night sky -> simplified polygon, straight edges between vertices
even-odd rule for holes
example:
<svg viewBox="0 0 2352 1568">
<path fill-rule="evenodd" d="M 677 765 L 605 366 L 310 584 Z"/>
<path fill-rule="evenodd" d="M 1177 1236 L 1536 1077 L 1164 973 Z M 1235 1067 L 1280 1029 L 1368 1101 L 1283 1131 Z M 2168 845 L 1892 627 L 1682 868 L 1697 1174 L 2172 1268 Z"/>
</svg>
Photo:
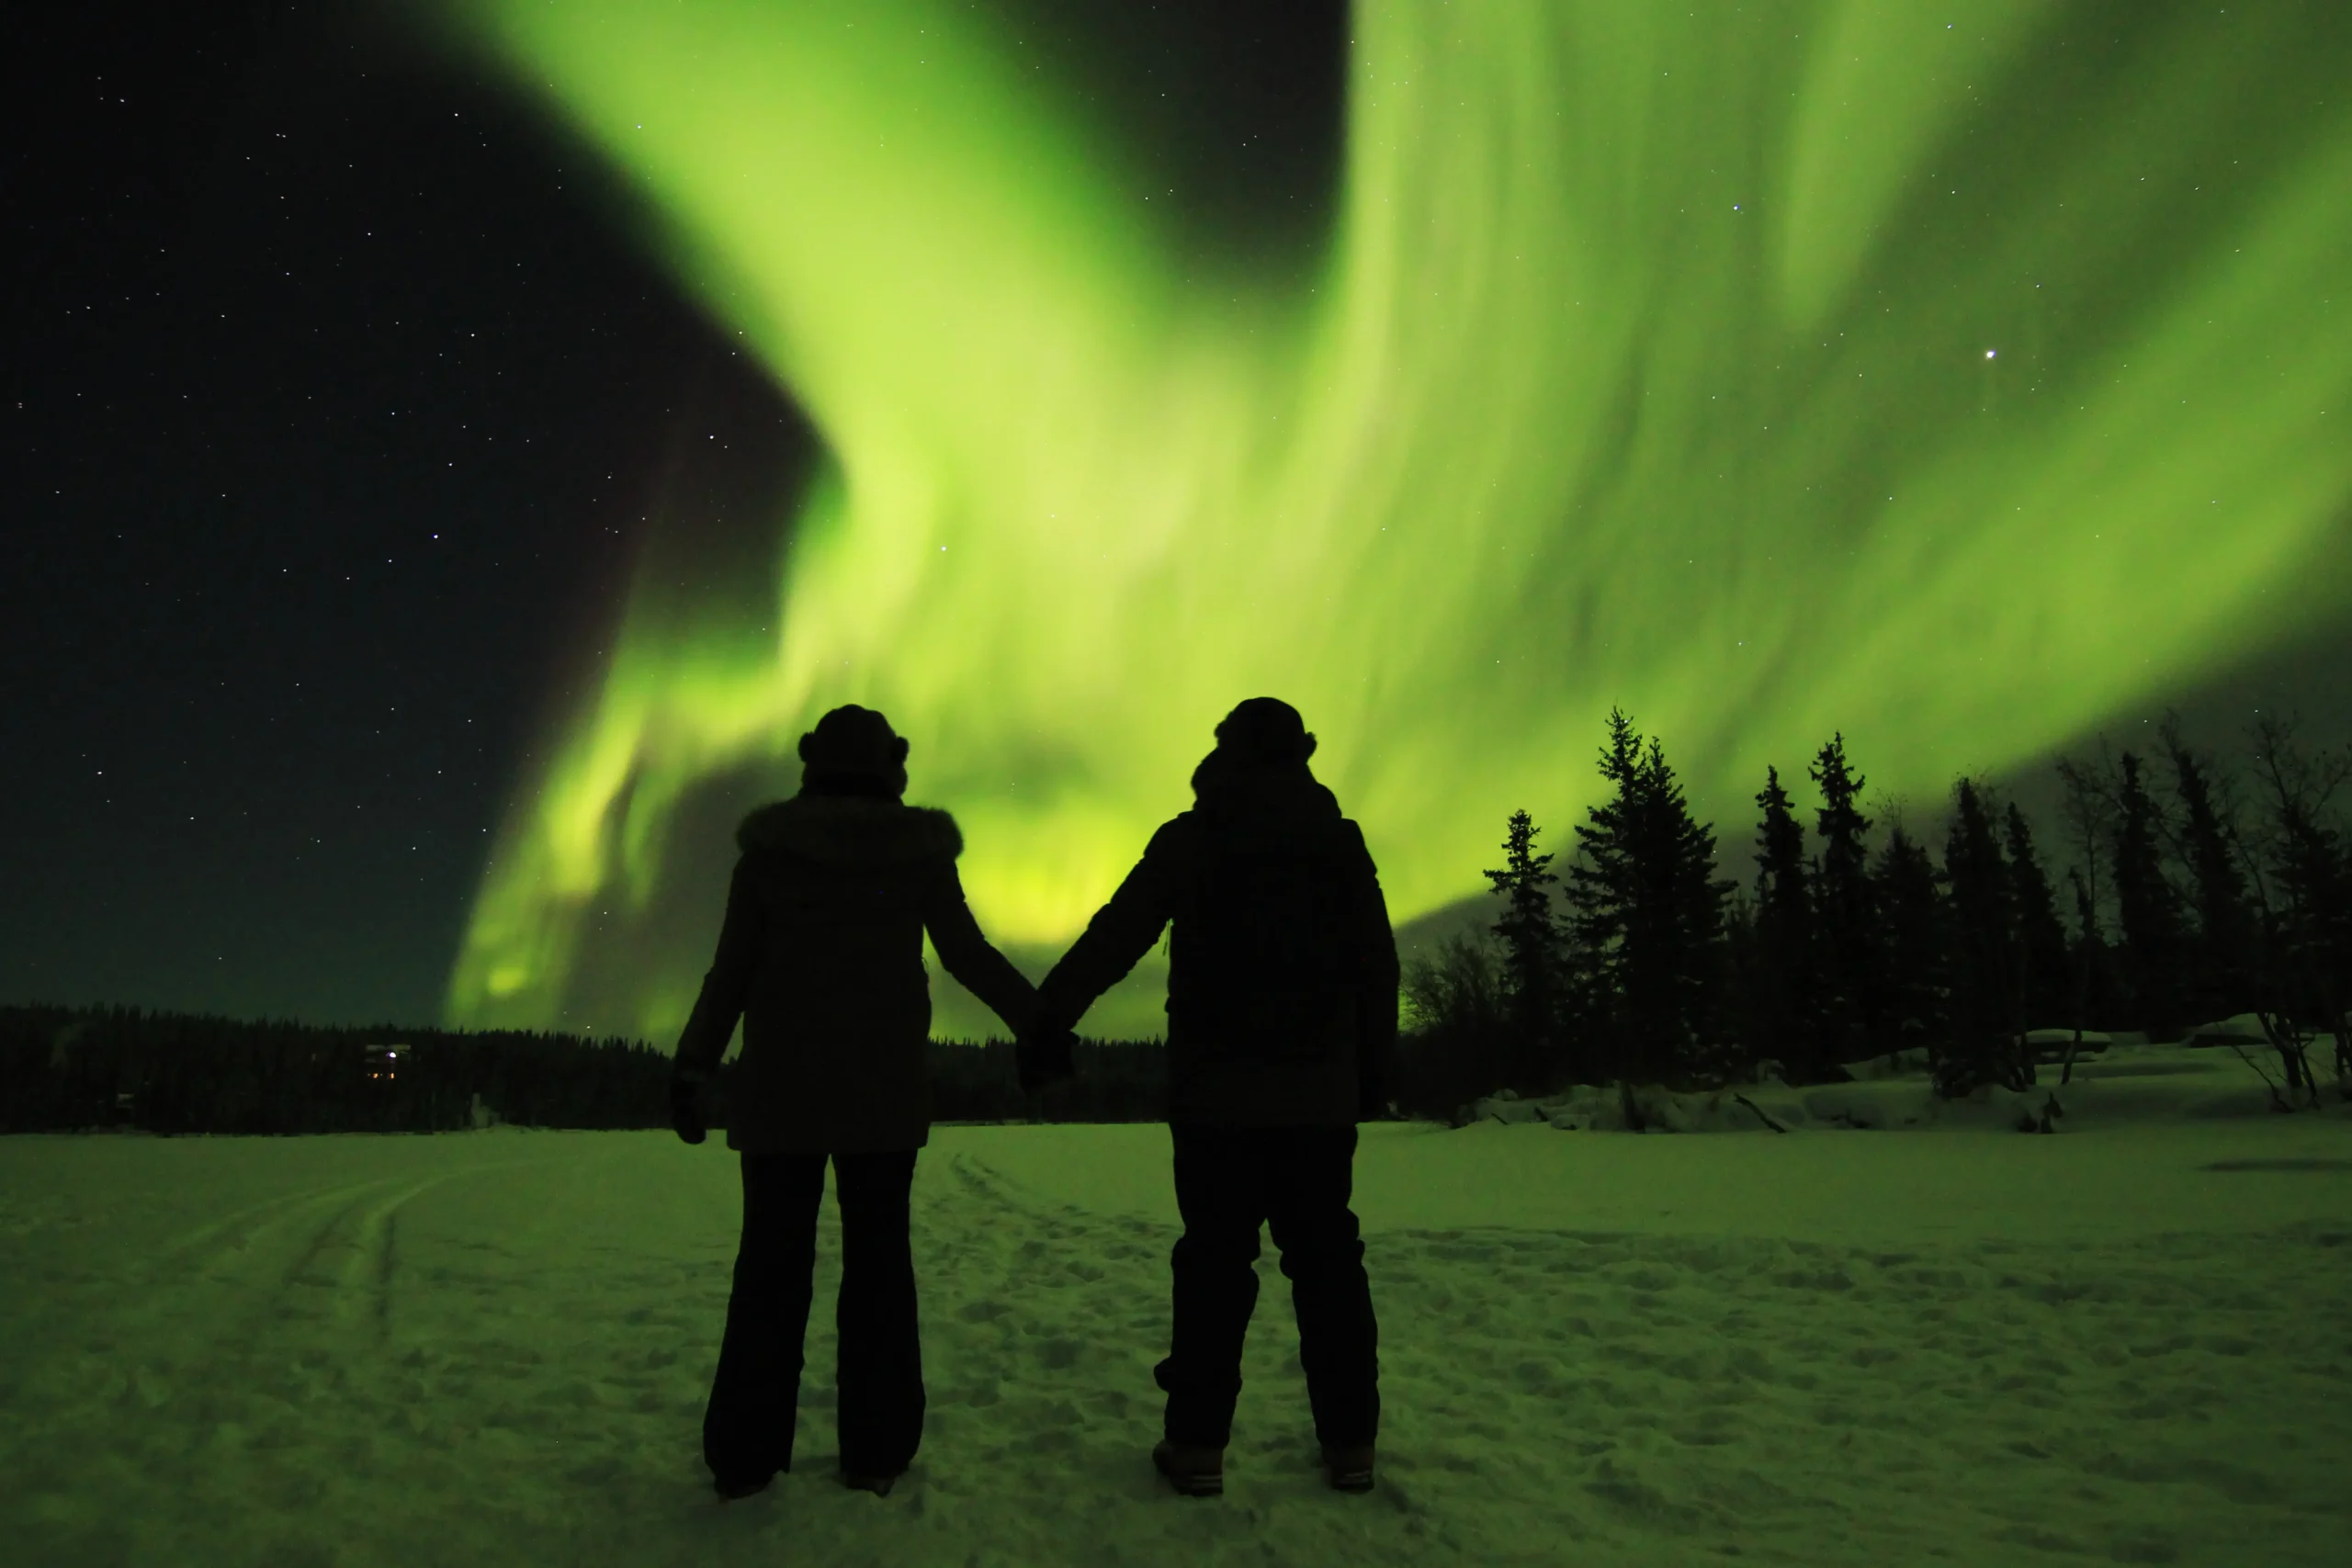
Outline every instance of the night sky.
<svg viewBox="0 0 2352 1568">
<path fill-rule="evenodd" d="M 815 456 L 807 423 L 645 254 L 628 193 L 503 85 L 388 21 L 398 6 L 206 4 L 49 7 L 9 55 L 6 429 L 0 496 L 0 1002 L 116 1003 L 345 1021 L 433 1020 L 501 812 L 641 563 L 700 574 L 680 587 L 701 602 L 763 593 L 777 523 Z M 1106 29 L 1082 6 L 1030 4 L 1022 19 L 1042 50 L 1084 51 L 1099 89 L 1142 104 L 1158 176 L 1190 226 L 1285 267 L 1320 231 L 1335 160 L 1342 12 L 1330 4 L 1290 7 L 1280 33 L 1233 4 L 1150 7 Z M 646 525 L 658 491 L 668 535 Z"/>
<path fill-rule="evenodd" d="M 683 604 L 755 614 L 771 602 L 778 529 L 820 456 L 808 423 L 643 248 L 639 210 L 598 160 L 480 69 L 387 22 L 393 9 L 255 4 L 51 7 L 10 60 L 5 478 L 0 498 L 0 1002 L 116 1003 L 349 1021 L 435 1018 L 493 833 L 636 581 L 674 587 Z M 1329 220 L 1339 144 L 1345 13 L 1331 4 L 1287 7 L 1278 34 L 1238 4 L 1148 7 L 1112 27 L 1084 5 L 1020 6 L 1029 40 L 1123 108 L 1180 234 L 1281 273 L 1306 266 Z M 2227 743 L 2257 704 L 2300 707 L 2317 739 L 2352 731 L 2352 631 L 2336 631 L 2171 693 L 2195 737 Z M 2161 711 L 2154 702 L 2109 724 L 2129 736 Z M 1725 855 L 1745 857 L 1746 823 L 1724 823 Z"/>
</svg>

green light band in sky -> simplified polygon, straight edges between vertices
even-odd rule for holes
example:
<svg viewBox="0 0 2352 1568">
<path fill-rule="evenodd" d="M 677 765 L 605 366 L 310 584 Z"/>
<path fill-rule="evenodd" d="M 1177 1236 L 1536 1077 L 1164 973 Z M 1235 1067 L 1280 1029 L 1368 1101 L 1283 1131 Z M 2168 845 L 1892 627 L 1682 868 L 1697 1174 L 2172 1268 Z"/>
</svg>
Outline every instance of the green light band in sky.
<svg viewBox="0 0 2352 1568">
<path fill-rule="evenodd" d="M 449 990 L 457 1021 L 548 1024 L 566 1016 L 584 921 L 652 903 L 673 808 L 698 781 L 788 750 L 817 714 L 845 700 L 881 707 L 914 742 L 914 794 L 963 821 L 966 884 L 989 931 L 1019 943 L 1066 941 L 1173 811 L 1216 719 L 1241 696 L 1279 694 L 1322 736 L 1317 768 L 1364 825 L 1400 918 L 1472 893 L 1512 808 L 1562 823 L 1597 787 L 1589 759 L 1611 702 L 1663 738 L 1699 801 L 1736 802 L 1840 728 L 1879 786 L 1932 795 L 1959 771 L 1996 770 L 2335 614 L 2352 473 L 2352 48 L 2324 8 L 2147 9 L 2120 40 L 2049 3 L 1651 6 L 1611 0 L 1363 0 L 1355 12 L 1340 216 L 1320 268 L 1279 286 L 1182 251 L 1102 113 L 970 8 L 908 0 L 502 0 L 484 8 L 478 39 L 642 190 L 679 277 L 808 413 L 831 457 L 790 530 L 768 632 L 635 608 L 501 834 Z M 701 962 L 649 963 L 599 1027 L 666 1037 L 690 1001 Z"/>
</svg>

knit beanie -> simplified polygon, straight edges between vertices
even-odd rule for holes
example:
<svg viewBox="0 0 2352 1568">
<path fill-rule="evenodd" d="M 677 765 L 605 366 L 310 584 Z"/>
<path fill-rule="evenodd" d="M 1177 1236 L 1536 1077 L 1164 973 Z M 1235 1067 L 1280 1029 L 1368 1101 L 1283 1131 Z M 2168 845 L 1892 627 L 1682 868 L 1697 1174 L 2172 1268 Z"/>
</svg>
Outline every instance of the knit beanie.
<svg viewBox="0 0 2352 1568">
<path fill-rule="evenodd" d="M 1244 764 L 1273 766 L 1305 762 L 1316 750 L 1316 738 L 1306 730 L 1301 715 L 1288 704 L 1273 697 L 1254 697 L 1241 702 L 1217 726 L 1215 732 L 1219 749 Z"/>
<path fill-rule="evenodd" d="M 800 737 L 797 750 L 803 764 L 802 790 L 813 794 L 864 794 L 902 795 L 908 784 L 904 765 L 910 742 L 896 734 L 882 713 L 854 705 L 844 705 L 824 715 L 813 729 Z"/>
</svg>

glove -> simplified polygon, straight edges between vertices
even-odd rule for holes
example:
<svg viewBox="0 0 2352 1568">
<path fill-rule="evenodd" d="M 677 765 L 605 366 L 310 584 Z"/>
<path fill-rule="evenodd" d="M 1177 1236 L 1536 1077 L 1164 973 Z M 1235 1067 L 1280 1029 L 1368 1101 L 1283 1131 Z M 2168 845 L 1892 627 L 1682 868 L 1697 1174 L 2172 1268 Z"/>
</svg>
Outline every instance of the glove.
<svg viewBox="0 0 2352 1568">
<path fill-rule="evenodd" d="M 1023 1038 L 1016 1042 L 1016 1062 L 1020 1086 L 1024 1093 L 1032 1093 L 1055 1083 L 1071 1080 L 1077 1077 L 1074 1060 L 1075 1032 L 1065 1028 Z"/>
<path fill-rule="evenodd" d="M 707 1130 L 697 1100 L 704 1078 L 684 1073 L 673 1073 L 670 1082 L 671 1114 L 673 1127 L 681 1140 L 689 1145 L 699 1145 L 706 1141 Z"/>
</svg>

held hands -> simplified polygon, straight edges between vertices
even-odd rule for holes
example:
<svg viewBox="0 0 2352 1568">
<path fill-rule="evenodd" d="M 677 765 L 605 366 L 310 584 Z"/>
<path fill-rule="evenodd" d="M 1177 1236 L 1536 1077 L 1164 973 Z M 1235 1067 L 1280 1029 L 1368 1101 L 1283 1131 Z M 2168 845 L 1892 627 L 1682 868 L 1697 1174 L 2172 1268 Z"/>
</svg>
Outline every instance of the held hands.
<svg viewBox="0 0 2352 1568">
<path fill-rule="evenodd" d="M 1053 1084 L 1071 1080 L 1077 1077 L 1074 1057 L 1075 1032 L 1066 1026 L 1023 1033 L 1015 1043 L 1019 1084 L 1024 1093 L 1034 1093 Z"/>
</svg>

